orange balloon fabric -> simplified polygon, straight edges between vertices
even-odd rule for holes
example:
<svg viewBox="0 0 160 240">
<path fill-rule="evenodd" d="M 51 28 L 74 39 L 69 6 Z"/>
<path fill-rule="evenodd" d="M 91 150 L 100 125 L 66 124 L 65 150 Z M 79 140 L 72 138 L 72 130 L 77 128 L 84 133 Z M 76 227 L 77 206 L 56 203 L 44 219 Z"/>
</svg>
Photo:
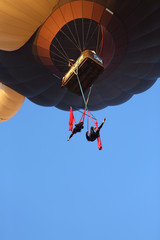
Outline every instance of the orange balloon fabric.
<svg viewBox="0 0 160 240">
<path fill-rule="evenodd" d="M 34 33 L 41 24 L 43 24 L 47 17 L 51 14 L 53 7 L 55 7 L 58 1 L 59 0 L 6 0 L 1 0 L 0 3 L 0 49 L 2 50 L 11 51 L 16 50 L 23 46 L 29 39 Z"/>
<path fill-rule="evenodd" d="M 25 97 L 8 87 L 1 83 L 0 84 L 0 122 L 3 122 L 8 120 L 14 116 L 19 110 L 23 104 L 24 102 Z"/>
</svg>

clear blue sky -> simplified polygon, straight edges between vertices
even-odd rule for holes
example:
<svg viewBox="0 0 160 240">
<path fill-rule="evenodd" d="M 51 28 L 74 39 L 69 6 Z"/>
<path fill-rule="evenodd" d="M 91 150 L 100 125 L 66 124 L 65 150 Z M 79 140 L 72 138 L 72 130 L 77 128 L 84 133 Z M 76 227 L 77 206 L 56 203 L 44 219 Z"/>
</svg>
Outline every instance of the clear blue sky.
<svg viewBox="0 0 160 240">
<path fill-rule="evenodd" d="M 0 144 L 0 240 L 7 240 L 107 240 L 160 240 L 160 234 L 160 82 L 158 82 L 145 93 L 135 96 L 128 102 L 122 105 L 94 112 L 100 123 L 105 116 L 107 120 L 101 132 L 103 151 L 98 151 L 96 143 L 88 143 L 85 139 L 85 131 L 74 136 L 70 142 L 66 141 L 69 135 L 68 128 L 69 113 L 61 111 L 55 108 L 46 108 L 38 106 L 26 100 L 19 113 L 8 122 L 0 124 L 1 137 Z M 80 117 L 79 113 L 75 113 L 76 119 Z"/>
</svg>

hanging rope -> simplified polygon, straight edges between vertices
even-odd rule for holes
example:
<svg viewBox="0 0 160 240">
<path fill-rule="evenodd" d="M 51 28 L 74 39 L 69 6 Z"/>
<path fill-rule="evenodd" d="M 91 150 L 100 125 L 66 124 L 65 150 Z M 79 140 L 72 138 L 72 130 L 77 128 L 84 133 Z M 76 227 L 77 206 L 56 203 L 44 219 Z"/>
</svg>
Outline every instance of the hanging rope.
<svg viewBox="0 0 160 240">
<path fill-rule="evenodd" d="M 75 120 L 73 112 L 72 107 L 70 107 L 70 111 L 69 122 L 69 131 L 73 131 L 73 121 L 76 126 L 76 120 Z M 84 109 L 84 111 L 79 121 L 79 123 L 84 122 L 85 118 L 86 109 Z"/>
<path fill-rule="evenodd" d="M 89 129 L 89 116 L 95 125 L 96 127 L 96 124 L 93 119 L 93 117 L 96 121 L 96 119 L 92 114 L 92 117 L 90 113 L 89 113 L 87 105 L 88 105 L 89 100 L 93 85 L 91 86 L 88 94 L 87 101 L 85 98 L 83 90 L 81 84 L 78 74 L 78 70 L 79 60 L 77 63 L 76 70 L 75 74 L 76 74 L 78 81 L 78 82 L 81 92 L 85 106 L 85 109 L 83 115 L 84 113 L 84 118 L 85 116 L 85 112 L 87 109 L 87 129 Z"/>
<path fill-rule="evenodd" d="M 77 77 L 78 82 L 80 89 L 83 99 L 85 106 L 86 110 L 87 108 L 87 107 L 90 96 L 93 85 L 90 87 L 89 93 L 87 99 L 87 101 L 85 98 L 81 83 L 79 77 L 78 73 L 79 59 L 76 66 L 76 72 L 75 73 Z"/>
<path fill-rule="evenodd" d="M 80 120 L 79 123 L 82 122 L 84 122 L 86 110 L 86 108 L 85 108 Z"/>
<path fill-rule="evenodd" d="M 92 121 L 98 130 L 97 125 L 96 123 L 97 121 L 96 119 L 96 122 L 95 122 L 92 117 L 89 111 L 88 112 L 88 108 L 87 111 L 88 119 L 90 117 Z M 89 124 L 89 119 L 88 121 L 88 126 Z"/>
<path fill-rule="evenodd" d="M 92 89 L 93 85 L 92 83 L 92 86 L 91 86 L 89 91 L 87 100 L 86 101 L 86 105 L 87 107 L 88 103 Z"/>
<path fill-rule="evenodd" d="M 73 107 L 72 107 L 74 110 L 79 112 L 83 114 L 83 112 L 78 109 L 79 108 Z M 89 114 L 91 114 L 93 119 L 96 121 L 97 120 L 93 114 L 91 113 Z M 87 116 L 86 112 L 85 115 L 86 116 Z M 87 110 L 87 109 L 86 108 L 86 110 Z"/>
<path fill-rule="evenodd" d="M 78 74 L 77 73 L 77 77 L 79 85 L 83 99 L 85 106 L 86 109 L 86 102 L 84 94 L 80 81 Z"/>
<path fill-rule="evenodd" d="M 89 133 L 89 118 L 88 109 L 87 112 L 87 130 Z"/>
</svg>

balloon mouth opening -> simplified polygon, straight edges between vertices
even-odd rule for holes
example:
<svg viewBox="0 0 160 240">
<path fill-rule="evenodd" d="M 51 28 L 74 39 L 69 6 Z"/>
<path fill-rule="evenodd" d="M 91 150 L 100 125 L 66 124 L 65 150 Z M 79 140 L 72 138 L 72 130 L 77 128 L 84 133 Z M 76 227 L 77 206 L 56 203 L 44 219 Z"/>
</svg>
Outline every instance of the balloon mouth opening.
<svg viewBox="0 0 160 240">
<path fill-rule="evenodd" d="M 42 64 L 52 72 L 57 79 L 62 79 L 64 75 L 68 72 L 73 62 L 77 60 L 83 51 L 88 50 L 94 50 L 99 57 L 103 60 L 105 72 L 102 77 L 98 77 L 97 81 L 101 81 L 101 78 L 105 77 L 111 74 L 121 61 L 127 49 L 127 35 L 123 25 L 113 12 L 101 5 L 97 3 L 89 1 L 74 1 L 72 2 L 63 4 L 55 9 L 38 32 L 35 44 L 38 56 Z"/>
<path fill-rule="evenodd" d="M 50 55 L 51 59 L 58 70 L 64 74 L 69 70 L 70 66 L 70 59 L 76 61 L 81 54 L 84 50 L 93 50 L 99 55 L 100 52 L 102 47 L 103 42 L 102 41 L 103 35 L 101 25 L 96 22 L 96 21 L 84 18 L 82 19 L 76 19 L 71 21 L 64 25 L 62 29 L 57 33 L 55 37 L 52 41 L 50 47 Z"/>
</svg>

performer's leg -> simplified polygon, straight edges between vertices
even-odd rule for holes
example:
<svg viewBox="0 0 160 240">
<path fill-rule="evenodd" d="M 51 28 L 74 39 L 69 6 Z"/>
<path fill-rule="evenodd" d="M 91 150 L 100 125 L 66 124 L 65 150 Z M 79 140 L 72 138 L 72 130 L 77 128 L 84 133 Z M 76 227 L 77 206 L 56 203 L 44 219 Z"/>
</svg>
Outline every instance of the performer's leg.
<svg viewBox="0 0 160 240">
<path fill-rule="evenodd" d="M 68 142 L 74 134 L 72 133 L 67 140 Z"/>
<path fill-rule="evenodd" d="M 106 120 L 106 118 L 104 118 L 103 122 L 101 124 L 98 128 L 100 130 L 101 129 L 103 125 Z"/>
</svg>

